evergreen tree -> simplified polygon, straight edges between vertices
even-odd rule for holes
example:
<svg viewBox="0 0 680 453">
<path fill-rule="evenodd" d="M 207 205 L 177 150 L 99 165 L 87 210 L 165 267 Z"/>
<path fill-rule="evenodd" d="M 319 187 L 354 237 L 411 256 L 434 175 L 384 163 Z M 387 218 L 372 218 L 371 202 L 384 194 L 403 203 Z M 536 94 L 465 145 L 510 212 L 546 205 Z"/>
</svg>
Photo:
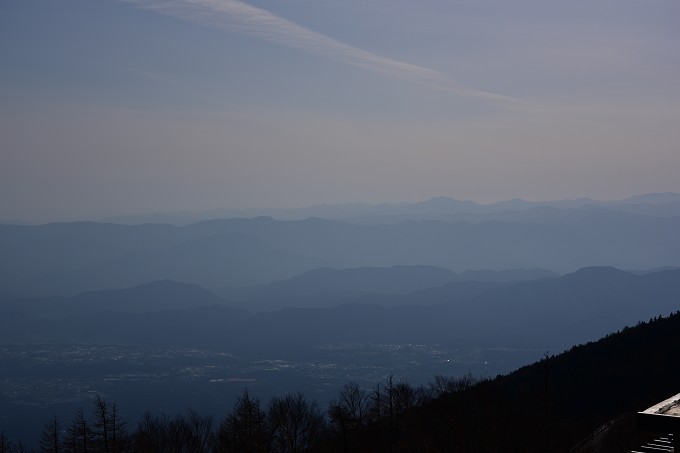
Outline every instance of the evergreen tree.
<svg viewBox="0 0 680 453">
<path fill-rule="evenodd" d="M 217 450 L 220 452 L 235 451 L 247 453 L 255 453 L 268 451 L 268 438 L 266 418 L 266 413 L 260 409 L 260 404 L 259 399 L 250 399 L 247 389 L 244 389 L 244 393 L 236 402 L 232 411 L 220 425 L 218 432 L 218 445 Z"/>
<path fill-rule="evenodd" d="M 71 453 L 93 453 L 92 430 L 81 407 L 74 417 L 66 432 L 66 435 L 64 439 L 64 451 Z"/>
<path fill-rule="evenodd" d="M 45 425 L 41 435 L 40 448 L 41 453 L 61 453 L 61 428 L 58 422 L 56 415 L 54 415 L 51 421 Z"/>
</svg>

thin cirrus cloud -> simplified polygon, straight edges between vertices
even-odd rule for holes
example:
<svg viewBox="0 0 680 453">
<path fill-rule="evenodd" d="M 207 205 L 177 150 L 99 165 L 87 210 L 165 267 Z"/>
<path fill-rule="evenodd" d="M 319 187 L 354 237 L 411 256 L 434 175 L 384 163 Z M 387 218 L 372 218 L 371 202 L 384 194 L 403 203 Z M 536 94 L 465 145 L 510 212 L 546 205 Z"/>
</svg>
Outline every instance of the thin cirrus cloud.
<svg viewBox="0 0 680 453">
<path fill-rule="evenodd" d="M 263 9 L 255 7 L 239 0 L 126 0 L 142 8 L 200 23 L 208 26 L 225 28 L 277 44 L 293 48 L 375 72 L 394 78 L 405 80 L 459 95 L 499 102 L 515 101 L 510 97 L 495 93 L 471 89 L 458 83 L 443 73 L 423 67 L 382 56 L 347 44 L 317 32 L 310 30 Z"/>
</svg>

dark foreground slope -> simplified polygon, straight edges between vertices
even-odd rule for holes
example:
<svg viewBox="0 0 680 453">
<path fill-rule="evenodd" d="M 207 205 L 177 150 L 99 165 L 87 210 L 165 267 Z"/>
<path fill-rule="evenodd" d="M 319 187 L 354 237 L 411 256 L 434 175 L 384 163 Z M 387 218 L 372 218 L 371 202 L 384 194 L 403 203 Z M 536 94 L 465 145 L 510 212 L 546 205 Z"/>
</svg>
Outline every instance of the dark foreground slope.
<svg viewBox="0 0 680 453">
<path fill-rule="evenodd" d="M 643 440 L 645 433 L 638 433 L 632 415 L 680 391 L 680 311 L 667 318 L 659 318 L 608 336 L 596 342 L 574 347 L 569 351 L 522 368 L 511 374 L 483 382 L 462 392 L 447 394 L 404 415 L 396 427 L 387 423 L 373 424 L 357 436 L 352 451 L 444 451 L 467 452 L 584 452 L 588 451 L 611 452 L 628 451 Z M 612 423 L 612 427 L 598 436 L 589 436 L 598 428 L 607 423 Z"/>
</svg>

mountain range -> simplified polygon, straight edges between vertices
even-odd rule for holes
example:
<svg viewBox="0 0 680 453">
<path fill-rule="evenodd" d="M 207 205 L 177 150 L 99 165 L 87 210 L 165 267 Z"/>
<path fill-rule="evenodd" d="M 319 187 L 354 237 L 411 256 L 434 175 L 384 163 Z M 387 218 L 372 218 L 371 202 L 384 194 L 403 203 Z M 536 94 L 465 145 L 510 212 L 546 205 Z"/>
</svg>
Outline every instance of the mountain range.
<svg viewBox="0 0 680 453">
<path fill-rule="evenodd" d="M 119 291 L 102 291 L 82 294 L 75 297 L 10 301 L 0 304 L 0 342 L 27 341 L 113 342 L 127 344 L 209 347 L 213 345 L 226 345 L 243 353 L 269 350 L 306 351 L 327 343 L 399 343 L 518 347 L 560 350 L 575 344 L 591 340 L 641 320 L 668 314 L 678 309 L 680 297 L 680 270 L 666 270 L 639 275 L 605 267 L 590 267 L 560 277 L 506 283 L 484 282 L 473 291 L 460 289 L 456 282 L 407 294 L 362 296 L 351 302 L 329 307 L 321 300 L 316 307 L 288 308 L 258 313 L 248 313 L 247 304 L 224 301 L 197 286 L 166 281 Z"/>
<path fill-rule="evenodd" d="M 206 288 L 241 287 L 287 279 L 318 268 L 388 267 L 402 265 L 440 267 L 460 272 L 470 269 L 502 270 L 539 268 L 558 273 L 568 273 L 585 266 L 612 266 L 633 271 L 680 265 L 680 217 L 659 217 L 626 213 L 601 208 L 575 209 L 538 208 L 534 210 L 513 212 L 514 219 L 484 221 L 479 223 L 429 220 L 406 221 L 395 224 L 365 225 L 315 218 L 296 221 L 283 221 L 265 217 L 246 219 L 215 219 L 180 227 L 164 224 L 120 225 L 85 222 L 47 224 L 38 226 L 0 225 L 0 293 L 22 296 L 71 296 L 87 290 L 120 289 L 157 280 L 169 279 L 200 284 Z"/>
<path fill-rule="evenodd" d="M 261 216 L 267 216 L 282 220 L 301 220 L 311 217 L 347 221 L 351 223 L 395 223 L 409 219 L 450 220 L 465 220 L 465 216 L 455 217 L 462 214 L 479 215 L 523 211 L 538 207 L 550 207 L 560 209 L 570 209 L 596 206 L 626 212 L 663 216 L 680 215 L 680 194 L 669 192 L 638 195 L 620 200 L 605 201 L 586 198 L 546 201 L 528 201 L 516 199 L 488 204 L 482 204 L 445 197 L 435 197 L 425 201 L 412 203 L 407 202 L 374 204 L 362 203 L 324 204 L 299 208 L 255 209 L 218 209 L 200 212 L 188 211 L 181 211 L 169 213 L 155 213 L 146 215 L 107 217 L 98 220 L 105 222 L 127 224 L 158 223 L 166 223 L 180 226 L 216 218 L 249 218 Z"/>
<path fill-rule="evenodd" d="M 51 404 L 66 395 L 77 400 L 91 390 L 91 382 L 80 379 L 79 393 L 33 376 L 33 358 L 40 361 L 44 377 L 77 369 L 116 380 L 121 376 L 99 374 L 100 361 L 79 363 L 93 351 L 114 351 L 110 365 L 123 356 L 134 372 L 151 380 L 145 357 L 169 354 L 182 378 L 202 389 L 207 385 L 241 386 L 241 377 L 278 393 L 282 387 L 266 387 L 273 382 L 322 382 L 315 391 L 350 372 L 364 383 L 400 369 L 418 381 L 433 370 L 507 372 L 546 353 L 544 362 L 479 387 L 454 403 L 473 412 L 456 415 L 465 433 L 510 417 L 512 430 L 537 421 L 533 435 L 545 437 L 557 432 L 572 444 L 624 407 L 607 391 L 602 399 L 584 380 L 623 391 L 593 371 L 610 358 L 589 348 L 574 348 L 566 361 L 549 358 L 547 351 L 561 351 L 605 336 L 604 342 L 642 330 L 640 322 L 678 311 L 680 303 L 680 194 L 647 194 L 611 203 L 584 199 L 540 203 L 512 200 L 488 206 L 439 197 L 421 203 L 325 205 L 297 210 L 265 211 L 219 211 L 155 216 L 156 224 L 128 218 L 131 224 L 81 221 L 31 225 L 0 225 L 0 341 L 5 357 L 5 372 L 13 372 L 13 396 L 2 395 L 4 420 L 10 420 L 19 404 Z M 650 333 L 644 338 L 624 342 L 634 361 L 623 367 L 625 348 L 606 348 L 630 385 L 652 385 L 652 379 L 635 369 L 653 364 L 638 347 L 657 334 Z M 118 367 L 125 379 L 112 386 L 127 392 L 137 387 L 137 378 Z M 578 389 L 589 389 L 588 413 L 578 414 Z M 49 386 L 41 401 L 24 392 L 28 381 L 34 388 Z M 458 429 L 456 423 L 429 435 L 429 440 Z M 469 421 L 488 408 L 493 414 L 476 425 Z M 202 371 L 183 366 L 201 356 Z M 148 385 L 155 386 L 168 377 L 164 370 Z M 658 347 L 670 362 L 677 362 L 667 348 Z M 216 359 L 225 367 L 218 374 L 214 368 Z M 32 344 L 34 357 L 22 352 Z M 63 360 L 64 350 L 78 353 Z M 544 411 L 541 421 L 530 411 Z M 616 380 L 615 371 L 600 374 Z M 34 417 L 27 409 L 25 421 Z"/>
</svg>

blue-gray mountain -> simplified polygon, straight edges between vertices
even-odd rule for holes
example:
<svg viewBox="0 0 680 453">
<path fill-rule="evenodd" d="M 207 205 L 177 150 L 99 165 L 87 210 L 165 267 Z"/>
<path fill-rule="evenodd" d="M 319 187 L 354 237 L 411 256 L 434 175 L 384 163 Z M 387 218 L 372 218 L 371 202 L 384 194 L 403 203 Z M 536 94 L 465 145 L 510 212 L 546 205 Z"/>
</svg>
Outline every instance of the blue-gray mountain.
<svg viewBox="0 0 680 453">
<path fill-rule="evenodd" d="M 474 223 L 419 220 L 395 224 L 368 226 L 314 218 L 298 221 L 280 221 L 269 218 L 211 220 L 180 227 L 158 224 L 130 226 L 81 222 L 28 226 L 0 226 L 0 292 L 29 296 L 73 295 L 86 290 L 124 288 L 155 280 L 170 279 L 198 284 L 210 288 L 247 286 L 285 279 L 321 267 L 345 268 L 366 266 L 425 265 L 447 268 L 459 272 L 468 269 L 518 269 L 541 268 L 563 273 L 594 264 L 635 270 L 680 265 L 680 217 L 657 217 L 632 214 L 598 208 L 580 209 L 541 208 L 513 214 L 513 220 Z"/>
<path fill-rule="evenodd" d="M 250 311 L 269 310 L 287 307 L 329 307 L 345 302 L 353 302 L 386 305 L 414 305 L 429 304 L 477 295 L 491 288 L 513 281 L 524 281 L 555 277 L 557 274 L 541 269 L 512 269 L 500 271 L 483 270 L 477 271 L 468 270 L 458 274 L 447 269 L 430 266 L 401 266 L 383 268 L 375 267 L 350 268 L 341 270 L 327 268 L 317 269 L 286 280 L 276 281 L 265 285 L 231 288 L 220 288 L 213 291 L 218 295 L 229 300 Z"/>
<path fill-rule="evenodd" d="M 434 290 L 394 296 L 418 301 L 419 305 L 391 307 L 375 304 L 390 300 L 383 295 L 362 298 L 359 303 L 344 304 L 329 308 L 288 308 L 270 312 L 251 314 L 218 301 L 194 286 L 182 287 L 189 300 L 172 300 L 173 306 L 195 306 L 187 309 L 148 311 L 163 305 L 158 301 L 146 301 L 148 309 L 130 308 L 130 301 L 148 299 L 150 286 L 142 286 L 127 291 L 92 293 L 69 299 L 54 299 L 51 303 L 64 303 L 64 311 L 87 300 L 89 314 L 71 312 L 58 322 L 35 311 L 35 302 L 23 301 L 27 308 L 23 311 L 17 302 L 0 304 L 0 342 L 32 341 L 109 342 L 162 346 L 207 347 L 219 345 L 239 353 L 284 351 L 288 354 L 306 354 L 320 345 L 332 343 L 401 343 L 544 348 L 554 350 L 597 338 L 628 325 L 660 315 L 665 315 L 680 309 L 680 270 L 668 270 L 639 275 L 604 267 L 592 267 L 560 277 L 535 281 L 498 284 L 487 281 L 488 287 L 469 297 L 462 297 L 451 283 Z M 178 290 L 175 282 L 161 282 L 150 287 L 162 298 Z M 451 296 L 445 303 L 440 302 L 448 290 Z M 122 306 L 116 307 L 116 296 Z"/>
<path fill-rule="evenodd" d="M 72 297 L 54 297 L 27 299 L 16 299 L 0 302 L 0 311 L 7 313 L 11 312 L 44 318 L 52 318 L 57 319 L 106 312 L 143 313 L 170 310 L 188 309 L 225 303 L 222 299 L 198 285 L 164 280 L 144 284 L 130 288 L 115 290 L 105 290 L 85 292 Z"/>
<path fill-rule="evenodd" d="M 548 207 L 562 209 L 568 209 L 597 206 L 613 210 L 661 216 L 680 215 L 680 193 L 651 193 L 613 201 L 604 201 L 587 198 L 533 202 L 517 199 L 490 204 L 481 204 L 444 197 L 437 197 L 421 202 L 382 203 L 373 205 L 364 203 L 325 204 L 300 208 L 284 209 L 219 209 L 201 212 L 183 211 L 171 213 L 156 213 L 147 215 L 108 217 L 101 221 L 128 224 L 153 223 L 166 223 L 180 226 L 215 218 L 247 218 L 261 216 L 269 216 L 282 220 L 300 220 L 312 217 L 347 221 L 351 223 L 374 224 L 395 223 L 406 220 L 464 220 L 483 218 L 490 221 L 495 215 L 515 211 L 523 211 L 538 207 Z"/>
</svg>

